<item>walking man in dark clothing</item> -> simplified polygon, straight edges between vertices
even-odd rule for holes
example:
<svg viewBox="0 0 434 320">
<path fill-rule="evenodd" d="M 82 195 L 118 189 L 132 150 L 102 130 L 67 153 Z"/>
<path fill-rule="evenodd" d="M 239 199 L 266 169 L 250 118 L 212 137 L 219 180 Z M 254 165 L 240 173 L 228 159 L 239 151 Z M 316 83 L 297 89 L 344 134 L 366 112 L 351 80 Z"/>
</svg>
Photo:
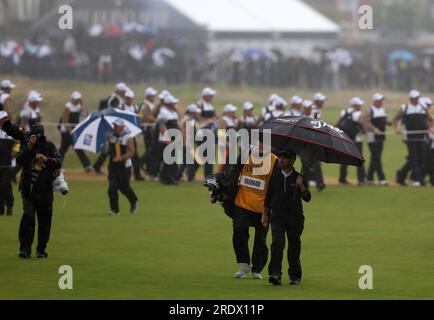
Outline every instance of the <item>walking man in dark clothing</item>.
<svg viewBox="0 0 434 320">
<path fill-rule="evenodd" d="M 130 186 L 130 169 L 132 165 L 131 159 L 135 152 L 133 139 L 129 136 L 124 123 L 120 118 L 114 122 L 114 131 L 108 135 L 109 152 L 110 160 L 108 170 L 108 174 L 109 186 L 108 193 L 110 201 L 110 215 L 115 215 L 119 214 L 119 206 L 118 191 L 119 191 L 126 196 L 130 204 L 130 213 L 135 214 L 138 207 L 138 198 Z"/>
<path fill-rule="evenodd" d="M 291 285 L 297 285 L 301 284 L 302 272 L 300 260 L 301 248 L 301 242 L 300 238 L 304 228 L 304 219 L 302 201 L 310 202 L 311 196 L 308 186 L 307 181 L 304 181 L 303 176 L 295 170 L 294 165 L 296 158 L 295 154 L 292 150 L 286 149 L 279 154 L 279 166 L 276 166 L 270 179 L 267 194 L 265 200 L 262 218 L 262 223 L 265 228 L 270 220 L 272 233 L 271 260 L 269 266 L 269 282 L 275 285 L 281 285 L 283 251 L 285 247 L 285 235 L 288 240 L 288 250 L 287 255 L 289 267 L 288 271 Z"/>
<path fill-rule="evenodd" d="M 38 223 L 38 235 L 37 258 L 47 258 L 46 248 L 49 238 L 51 229 L 53 193 L 52 183 L 55 178 L 55 172 L 61 168 L 61 156 L 52 142 L 46 141 L 44 134 L 44 127 L 40 124 L 36 124 L 31 127 L 29 141 L 20 147 L 21 149 L 16 158 L 17 163 L 22 166 L 22 171 L 19 189 L 22 195 L 24 212 L 21 221 L 19 230 L 20 250 L 19 257 L 25 259 L 30 258 L 35 229 L 35 216 L 37 217 Z"/>
</svg>

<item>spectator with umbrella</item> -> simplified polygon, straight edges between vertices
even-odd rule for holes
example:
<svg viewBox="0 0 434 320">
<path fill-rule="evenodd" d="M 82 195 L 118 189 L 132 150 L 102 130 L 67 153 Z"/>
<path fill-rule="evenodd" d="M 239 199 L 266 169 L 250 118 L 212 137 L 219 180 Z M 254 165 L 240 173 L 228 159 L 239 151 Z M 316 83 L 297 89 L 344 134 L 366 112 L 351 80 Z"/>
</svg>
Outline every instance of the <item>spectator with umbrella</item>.
<svg viewBox="0 0 434 320">
<path fill-rule="evenodd" d="M 115 92 L 112 93 L 111 96 L 106 99 L 101 101 L 99 109 L 102 110 L 106 108 L 111 108 L 124 109 L 124 102 L 125 94 L 129 88 L 125 83 L 121 82 L 116 85 Z M 93 170 L 98 174 L 102 174 L 101 168 L 108 156 L 108 154 L 104 149 L 98 157 L 96 161 L 93 166 Z"/>
<path fill-rule="evenodd" d="M 122 119 L 118 119 L 113 123 L 114 127 L 113 132 L 108 134 L 109 152 L 110 160 L 108 170 L 108 176 L 109 186 L 108 193 L 110 201 L 110 215 L 115 215 L 119 214 L 119 210 L 118 191 L 119 191 L 125 196 L 126 196 L 130 204 L 130 213 L 135 214 L 138 207 L 138 198 L 130 186 L 130 169 L 132 165 L 132 161 L 131 160 L 135 153 L 134 143 L 133 138 L 130 137 L 128 130 L 126 130 L 124 121 Z"/>
<path fill-rule="evenodd" d="M 142 132 L 140 125 L 140 119 L 136 114 L 112 108 L 109 108 L 102 111 L 95 112 L 91 114 L 72 131 L 72 135 L 75 149 L 86 150 L 95 153 L 101 152 L 106 145 L 108 146 L 108 153 L 110 158 L 109 167 L 109 188 L 108 192 L 110 200 L 110 209 L 109 214 L 114 215 L 119 214 L 118 191 L 125 195 L 130 203 L 130 214 L 136 214 L 138 202 L 136 195 L 130 186 L 130 169 L 132 165 L 131 159 L 135 154 L 133 138 Z"/>
</svg>

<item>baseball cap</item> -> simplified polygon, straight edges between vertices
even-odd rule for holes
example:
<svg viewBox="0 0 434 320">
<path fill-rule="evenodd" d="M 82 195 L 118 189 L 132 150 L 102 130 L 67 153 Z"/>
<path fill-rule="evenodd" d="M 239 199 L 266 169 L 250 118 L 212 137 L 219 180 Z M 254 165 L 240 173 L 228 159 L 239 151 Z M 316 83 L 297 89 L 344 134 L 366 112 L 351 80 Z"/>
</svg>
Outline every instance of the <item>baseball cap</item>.
<svg viewBox="0 0 434 320">
<path fill-rule="evenodd" d="M 130 98 L 134 98 L 135 96 L 135 95 L 134 91 L 133 91 L 129 89 L 129 90 L 126 91 L 125 96 L 125 97 Z"/>
<path fill-rule="evenodd" d="M 211 88 L 209 87 L 207 87 L 203 89 L 202 92 L 202 96 L 214 96 L 217 92 Z"/>
<path fill-rule="evenodd" d="M 39 134 L 43 135 L 44 133 L 44 128 L 42 124 L 38 123 L 36 124 L 35 124 L 31 127 L 30 134 L 34 135 Z"/>
<path fill-rule="evenodd" d="M 224 108 L 224 112 L 235 112 L 237 111 L 237 107 L 231 104 L 227 104 Z"/>
<path fill-rule="evenodd" d="M 286 107 L 287 105 L 287 101 L 284 99 L 280 97 L 276 97 L 273 102 L 273 105 L 276 106 L 281 106 Z"/>
<path fill-rule="evenodd" d="M 313 103 L 311 100 L 304 100 L 302 104 L 303 108 L 306 108 L 307 109 L 312 107 Z"/>
<path fill-rule="evenodd" d="M 290 101 L 291 101 L 291 104 L 300 104 L 304 101 L 303 100 L 300 96 L 296 95 L 292 97 Z"/>
<path fill-rule="evenodd" d="M 409 93 L 409 97 L 412 98 L 418 98 L 422 95 L 421 94 L 418 90 L 413 90 Z"/>
<path fill-rule="evenodd" d="M 315 94 L 313 98 L 314 101 L 323 101 L 327 100 L 327 98 L 323 93 L 319 92 Z"/>
<path fill-rule="evenodd" d="M 71 95 L 71 99 L 76 100 L 80 99 L 82 98 L 82 94 L 78 91 L 74 91 Z"/>
<path fill-rule="evenodd" d="M 39 102 L 43 100 L 41 94 L 38 92 L 34 90 L 33 90 L 29 92 L 27 100 L 30 102 L 34 102 L 35 101 Z"/>
<path fill-rule="evenodd" d="M 176 104 L 180 101 L 173 96 L 169 94 L 170 95 L 167 95 L 164 99 L 164 103 L 169 105 Z"/>
<path fill-rule="evenodd" d="M 275 93 L 274 93 L 270 95 L 268 100 L 271 104 L 276 98 L 280 97 Z"/>
<path fill-rule="evenodd" d="M 285 148 L 285 149 L 278 153 L 279 158 L 280 157 L 283 157 L 287 159 L 292 159 L 296 158 L 296 153 L 292 150 L 288 148 Z"/>
<path fill-rule="evenodd" d="M 159 97 L 160 99 L 164 101 L 164 99 L 168 96 L 172 94 L 167 90 L 164 90 L 160 92 Z"/>
<path fill-rule="evenodd" d="M 7 112 L 3 111 L 0 111 L 0 120 L 1 120 L 8 117 L 8 116 Z"/>
<path fill-rule="evenodd" d="M 146 88 L 144 94 L 145 92 L 145 96 L 153 96 L 157 95 L 158 91 L 151 87 L 147 87 L 149 88 Z"/>
<path fill-rule="evenodd" d="M 3 80 L 0 85 L 1 88 L 10 88 L 12 89 L 16 87 L 15 84 L 10 81 L 11 80 L 5 79 L 7 80 Z"/>
<path fill-rule="evenodd" d="M 385 99 L 385 96 L 381 93 L 375 93 L 372 98 L 373 101 L 380 101 Z"/>
<path fill-rule="evenodd" d="M 121 119 L 116 119 L 113 123 L 113 125 L 118 126 L 125 126 L 125 124 L 123 120 Z"/>
<path fill-rule="evenodd" d="M 245 102 L 243 105 L 243 110 L 250 110 L 254 108 L 254 105 L 250 102 Z"/>
<path fill-rule="evenodd" d="M 355 97 L 351 99 L 350 102 L 351 105 L 364 105 L 364 101 L 358 97 Z"/>
<path fill-rule="evenodd" d="M 116 90 L 125 92 L 126 91 L 128 90 L 128 86 L 123 82 L 121 82 L 116 85 Z"/>
<path fill-rule="evenodd" d="M 201 113 L 201 110 L 197 105 L 193 104 L 192 104 L 190 105 L 186 108 L 186 111 L 189 113 Z"/>
</svg>

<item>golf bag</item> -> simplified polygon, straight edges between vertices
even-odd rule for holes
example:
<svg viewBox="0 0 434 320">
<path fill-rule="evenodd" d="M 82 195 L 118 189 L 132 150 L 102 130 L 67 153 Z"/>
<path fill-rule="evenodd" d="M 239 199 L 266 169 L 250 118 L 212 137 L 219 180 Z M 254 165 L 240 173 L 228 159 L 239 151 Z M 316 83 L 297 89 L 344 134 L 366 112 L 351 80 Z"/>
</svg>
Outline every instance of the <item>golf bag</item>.
<svg viewBox="0 0 434 320">
<path fill-rule="evenodd" d="M 204 186 L 207 187 L 210 193 L 211 203 L 215 203 L 219 202 L 223 208 L 226 215 L 232 219 L 235 205 L 234 203 L 238 188 L 237 184 L 231 181 L 226 173 L 219 173 L 208 176 L 205 181 Z"/>
<path fill-rule="evenodd" d="M 360 125 L 356 122 L 353 119 L 353 114 L 355 111 L 351 112 L 345 111 L 345 113 L 340 119 L 337 125 L 337 128 L 341 129 L 343 131 L 354 141 L 357 135 L 360 130 Z"/>
</svg>

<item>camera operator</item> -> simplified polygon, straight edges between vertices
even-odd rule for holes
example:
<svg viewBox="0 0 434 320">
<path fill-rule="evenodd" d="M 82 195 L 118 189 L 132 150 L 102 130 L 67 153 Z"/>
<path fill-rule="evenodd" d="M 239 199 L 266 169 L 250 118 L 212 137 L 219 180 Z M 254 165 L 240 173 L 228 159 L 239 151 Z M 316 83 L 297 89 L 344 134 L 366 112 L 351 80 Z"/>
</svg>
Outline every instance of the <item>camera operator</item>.
<svg viewBox="0 0 434 320">
<path fill-rule="evenodd" d="M 22 195 L 23 203 L 23 215 L 21 220 L 19 232 L 20 248 L 19 257 L 25 259 L 30 258 L 35 229 L 35 216 L 37 216 L 38 222 L 38 235 L 37 258 L 47 258 L 46 247 L 49 240 L 51 226 L 53 194 L 52 183 L 55 178 L 55 172 L 61 168 L 61 156 L 52 142 L 47 141 L 44 135 L 44 127 L 40 124 L 36 124 L 31 127 L 30 132 L 17 155 L 17 163 L 23 167 L 22 171 L 19 189 Z"/>
</svg>

